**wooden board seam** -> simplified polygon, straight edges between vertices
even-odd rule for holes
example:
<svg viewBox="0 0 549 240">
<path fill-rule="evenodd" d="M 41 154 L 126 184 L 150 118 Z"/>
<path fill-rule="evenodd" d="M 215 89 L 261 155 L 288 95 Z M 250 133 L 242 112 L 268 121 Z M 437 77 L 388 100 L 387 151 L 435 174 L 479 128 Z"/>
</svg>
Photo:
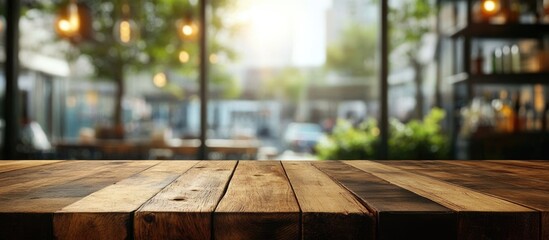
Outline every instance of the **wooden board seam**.
<svg viewBox="0 0 549 240">
<path fill-rule="evenodd" d="M 135 231 L 134 220 L 135 216 L 135 212 L 139 209 L 150 200 L 153 198 L 164 189 L 178 179 L 178 177 L 176 177 L 162 188 L 155 194 L 153 195 L 141 204 L 136 208 L 129 212 L 129 216 L 128 227 L 129 231 L 128 232 L 128 239 L 134 239 Z M 162 163 L 161 161 L 156 164 L 152 165 L 151 167 L 147 168 L 142 171 L 135 174 L 127 178 L 126 179 L 130 178 L 143 172 L 153 167 Z M 197 162 L 179 175 L 180 176 L 188 171 L 201 162 L 197 160 Z"/>
<path fill-rule="evenodd" d="M 521 203 L 510 199 L 505 198 L 501 196 L 495 195 L 488 192 L 480 191 L 464 186 L 456 184 L 452 182 L 447 181 L 430 176 L 419 171 L 415 171 L 414 174 L 417 174 L 425 177 L 430 178 L 437 180 L 442 181 L 451 185 L 457 186 L 463 188 L 489 196 L 505 201 L 518 205 L 531 210 L 537 212 L 540 217 L 540 221 L 541 219 L 541 209 L 538 209 Z M 404 171 L 409 171 L 398 166 L 386 165 L 379 161 L 375 161 L 378 163 L 383 164 L 383 165 L 392 167 L 397 168 Z"/>
<path fill-rule="evenodd" d="M 464 189 L 472 193 L 477 194 L 480 196 L 484 195 L 488 197 L 494 198 L 502 202 L 500 203 L 507 204 L 516 205 L 525 210 L 529 210 L 533 212 L 539 212 L 539 211 L 509 201 L 498 197 L 494 197 L 483 192 L 464 186 L 453 183 L 429 176 L 427 176 L 414 172 L 410 172 L 406 170 L 382 163 L 373 161 L 364 161 L 365 164 L 369 164 L 380 165 L 386 168 L 393 168 L 406 173 L 410 175 L 417 175 L 425 179 L 429 179 L 444 184 L 454 187 Z M 439 202 L 440 199 L 432 199 L 438 194 L 431 195 L 424 192 L 418 192 L 416 188 L 412 188 L 403 185 L 398 181 L 391 180 L 386 177 L 380 176 L 380 174 L 369 171 L 357 166 L 356 168 L 369 173 L 375 176 L 385 180 L 392 184 L 399 186 L 438 203 L 446 207 L 460 212 L 465 211 L 454 208 L 462 208 L 462 207 L 452 202 Z M 344 161 L 344 163 L 355 167 L 355 163 L 350 161 Z M 357 164 L 361 164 L 360 160 Z"/>
<path fill-rule="evenodd" d="M 356 193 L 340 182 L 335 178 L 329 174 L 324 171 L 320 168 L 314 164 L 310 164 L 314 167 L 323 173 L 331 179 L 338 185 L 345 189 L 346 190 L 359 202 L 370 212 L 367 214 L 373 214 L 374 218 L 375 216 L 376 222 L 378 219 L 378 214 L 376 210 L 371 207 L 360 197 Z M 357 169 L 354 166 L 348 165 L 346 166 Z"/>
<path fill-rule="evenodd" d="M 298 222 L 299 226 L 299 232 L 298 234 L 301 238 L 303 235 L 303 222 L 302 220 L 303 216 L 303 212 L 300 204 L 295 193 L 295 190 L 293 185 L 289 178 L 286 170 L 282 161 L 278 161 L 281 166 L 284 173 L 284 175 L 290 186 L 291 191 L 292 189 L 293 196 L 295 200 L 299 210 L 299 218 Z"/>
<path fill-rule="evenodd" d="M 142 207 L 143 205 L 156 196 L 166 188 L 178 179 L 179 177 L 180 176 L 187 172 L 201 162 L 199 161 L 198 160 L 195 164 L 190 167 L 185 171 L 179 174 L 179 176 L 175 178 L 163 187 L 155 194 L 142 203 L 140 206 L 130 212 L 131 219 L 132 225 L 132 234 L 133 232 L 133 220 L 135 211 L 136 211 Z M 127 178 L 130 178 L 140 173 L 137 173 Z M 152 166 L 150 168 L 157 165 L 163 162 L 159 162 L 159 163 Z M 148 168 L 141 172 L 143 172 L 149 168 Z"/>
<path fill-rule="evenodd" d="M 228 190 L 229 184 L 230 184 L 238 166 L 240 162 L 240 160 L 238 160 L 232 169 L 231 173 L 228 179 L 228 181 L 226 181 L 223 191 L 217 202 L 217 203 L 211 212 L 211 217 L 210 222 L 211 230 L 210 228 L 212 239 L 214 235 L 215 237 L 215 231 L 214 233 L 215 228 L 214 224 L 216 222 L 214 221 L 215 215 L 216 209 L 217 209 L 221 201 L 225 196 Z"/>
</svg>

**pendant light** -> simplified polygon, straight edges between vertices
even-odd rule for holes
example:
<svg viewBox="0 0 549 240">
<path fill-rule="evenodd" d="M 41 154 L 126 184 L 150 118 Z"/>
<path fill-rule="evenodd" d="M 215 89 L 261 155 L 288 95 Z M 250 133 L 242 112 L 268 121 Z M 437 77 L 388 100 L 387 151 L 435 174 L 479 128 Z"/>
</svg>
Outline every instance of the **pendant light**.
<svg viewBox="0 0 549 240">
<path fill-rule="evenodd" d="M 57 18 L 55 24 L 56 32 L 62 37 L 69 38 L 78 37 L 80 29 L 81 22 L 80 24 L 80 19 L 78 6 L 75 0 L 71 0 L 67 6 L 65 11 L 61 11 L 61 12 Z"/>
<path fill-rule="evenodd" d="M 138 39 L 139 35 L 139 29 L 136 23 L 131 19 L 130 8 L 129 3 L 125 0 L 122 5 L 122 15 L 120 19 L 116 22 L 113 29 L 113 33 L 116 40 L 120 43 L 126 45 L 130 44 L 134 42 Z"/>
</svg>

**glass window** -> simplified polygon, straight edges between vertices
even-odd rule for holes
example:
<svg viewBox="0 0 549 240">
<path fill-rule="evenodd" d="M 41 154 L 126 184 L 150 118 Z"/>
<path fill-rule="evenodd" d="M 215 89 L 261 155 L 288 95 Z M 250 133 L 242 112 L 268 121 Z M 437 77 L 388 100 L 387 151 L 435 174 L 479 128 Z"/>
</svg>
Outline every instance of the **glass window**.
<svg viewBox="0 0 549 240">
<path fill-rule="evenodd" d="M 300 1 L 260 0 L 232 0 L 228 1 L 214 1 L 209 19 L 211 27 L 209 33 L 209 84 L 208 141 L 211 151 L 210 157 L 242 159 L 248 158 L 269 159 L 307 159 L 330 158 L 335 153 L 328 148 L 340 140 L 330 137 L 336 125 L 352 124 L 357 127 L 367 119 L 377 119 L 379 108 L 378 96 L 377 57 L 378 6 L 370 1 L 364 0 L 304 0 Z M 368 140 L 358 140 L 353 147 L 358 148 Z M 234 151 L 222 152 L 228 149 L 223 147 L 232 147 Z"/>
</svg>

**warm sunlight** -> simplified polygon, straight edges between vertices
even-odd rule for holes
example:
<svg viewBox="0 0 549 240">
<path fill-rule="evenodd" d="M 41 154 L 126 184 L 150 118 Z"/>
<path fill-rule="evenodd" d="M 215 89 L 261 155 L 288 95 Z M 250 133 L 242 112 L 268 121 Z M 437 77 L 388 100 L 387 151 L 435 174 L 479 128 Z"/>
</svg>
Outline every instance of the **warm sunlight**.
<svg viewBox="0 0 549 240">
<path fill-rule="evenodd" d="M 292 13 L 284 9 L 279 5 L 274 5 L 267 3 L 250 6 L 241 12 L 245 22 L 250 39 L 255 44 L 259 44 L 264 48 L 270 48 L 280 44 L 280 40 L 290 38 L 291 29 L 291 24 Z"/>
<path fill-rule="evenodd" d="M 241 31 L 238 37 L 241 44 L 245 47 L 242 59 L 253 59 L 255 60 L 243 63 L 252 66 L 284 66 L 290 62 L 295 65 L 306 66 L 317 66 L 324 63 L 326 42 L 325 43 L 326 29 L 326 11 L 331 4 L 329 0 L 314 1 L 310 0 L 297 2 L 290 0 L 239 0 L 237 7 L 229 20 L 241 26 Z"/>
</svg>

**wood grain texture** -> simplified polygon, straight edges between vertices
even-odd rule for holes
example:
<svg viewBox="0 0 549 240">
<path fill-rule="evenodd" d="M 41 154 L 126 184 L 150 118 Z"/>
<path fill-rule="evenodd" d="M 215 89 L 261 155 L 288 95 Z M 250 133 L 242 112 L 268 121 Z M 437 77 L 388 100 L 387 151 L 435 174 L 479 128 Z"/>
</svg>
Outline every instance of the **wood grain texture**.
<svg viewBox="0 0 549 240">
<path fill-rule="evenodd" d="M 128 239 L 133 236 L 132 213 L 136 210 L 144 203 L 194 165 L 198 163 L 197 161 L 165 161 L 135 175 L 95 192 L 76 202 L 58 211 L 54 214 L 54 221 L 53 226 L 56 239 L 89 239 L 93 238 L 102 239 Z"/>
<path fill-rule="evenodd" d="M 338 161 L 331 161 L 327 162 L 315 162 L 313 165 L 339 183 L 354 194 L 375 213 L 377 222 L 377 239 L 456 239 L 457 235 L 456 231 L 457 227 L 457 214 L 453 211 L 419 195 L 397 186 L 363 171 Z"/>
<path fill-rule="evenodd" d="M 61 160 L 0 160 L 0 173 L 16 170 L 21 169 L 38 166 L 51 164 L 61 162 Z"/>
<path fill-rule="evenodd" d="M 490 181 L 492 181 L 497 184 L 502 183 L 515 186 L 519 188 L 527 187 L 530 189 L 536 189 L 549 192 L 549 170 L 531 169 L 522 169 L 522 174 L 517 175 L 516 170 L 517 168 L 509 165 L 507 166 L 491 162 L 467 161 L 438 161 L 437 166 L 439 165 L 452 168 L 456 168 L 457 172 L 462 172 L 477 177 L 483 177 Z M 529 177 L 530 174 L 535 175 Z"/>
<path fill-rule="evenodd" d="M 348 191 L 336 183 L 326 175 L 308 162 L 283 162 L 283 166 L 292 186 L 302 212 L 302 239 L 375 239 L 375 220 L 370 212 Z"/>
<path fill-rule="evenodd" d="M 414 172 L 429 176 L 463 186 L 513 202 L 540 211 L 541 215 L 542 239 L 549 239 L 549 224 L 546 217 L 549 212 L 549 191 L 545 184 L 538 178 L 528 178 L 506 173 L 502 174 L 498 174 L 498 172 L 489 171 L 491 165 L 487 162 L 443 161 L 444 162 L 436 161 L 429 162 L 407 161 L 403 162 L 397 161 L 385 163 L 402 168 L 412 168 Z M 537 172 L 539 169 L 533 169 L 527 168 L 531 171 Z M 485 162 L 488 165 L 484 166 Z"/>
<path fill-rule="evenodd" d="M 268 161 L 239 161 L 239 162 L 225 195 L 220 202 L 214 213 L 214 239 L 296 239 L 300 234 L 300 211 L 292 189 L 280 162 Z"/>
<path fill-rule="evenodd" d="M 369 161 L 357 161 L 355 162 L 347 161 L 347 163 L 356 167 L 423 196 L 431 199 L 449 208 L 459 212 L 458 219 L 458 228 L 459 238 L 464 239 L 488 238 L 499 239 L 539 239 L 539 231 L 540 217 L 539 213 L 533 210 L 487 194 L 440 180 L 386 165 Z"/>
<path fill-rule="evenodd" d="M 499 163 L 501 164 L 527 168 L 540 169 L 549 170 L 549 161 L 532 161 L 534 160 L 529 161 L 509 160 L 488 160 L 484 162 L 492 162 Z"/>
<path fill-rule="evenodd" d="M 105 161 L 66 161 L 66 162 L 23 169 L 0 174 L 0 179 L 12 183 L 17 183 L 19 179 L 37 183 L 38 186 L 28 186 L 28 188 L 16 189 L 0 194 L 0 239 L 53 239 L 53 212 L 58 210 L 108 185 L 123 179 L 152 166 L 158 163 L 157 161 L 140 161 L 136 162 L 126 161 L 109 162 Z M 63 176 L 67 177 L 64 181 L 59 178 Z M 75 178 L 75 174 L 80 176 Z"/>
<path fill-rule="evenodd" d="M 516 165 L 503 164 L 498 162 L 482 161 L 447 161 L 448 163 L 452 163 L 470 167 L 478 168 L 500 174 L 511 174 L 517 177 L 525 179 L 529 179 L 549 183 L 549 170 L 543 169 L 538 169 L 518 166 Z"/>
<path fill-rule="evenodd" d="M 65 161 L 60 163 L 40 166 L 36 167 L 23 169 L 2 173 L 0 175 L 0 196 L 6 194 L 10 194 L 14 192 L 33 192 L 34 189 L 38 189 L 50 186 L 55 186 L 59 184 L 78 180 L 90 176 L 113 171 L 117 166 L 135 168 L 140 170 L 158 163 L 158 161 Z"/>
<path fill-rule="evenodd" d="M 212 227 L 211 225 L 213 212 L 224 192 L 236 165 L 236 161 L 205 161 L 198 164 L 185 173 L 142 206 L 135 214 L 134 220 L 135 232 L 135 239 L 211 239 Z"/>
</svg>

